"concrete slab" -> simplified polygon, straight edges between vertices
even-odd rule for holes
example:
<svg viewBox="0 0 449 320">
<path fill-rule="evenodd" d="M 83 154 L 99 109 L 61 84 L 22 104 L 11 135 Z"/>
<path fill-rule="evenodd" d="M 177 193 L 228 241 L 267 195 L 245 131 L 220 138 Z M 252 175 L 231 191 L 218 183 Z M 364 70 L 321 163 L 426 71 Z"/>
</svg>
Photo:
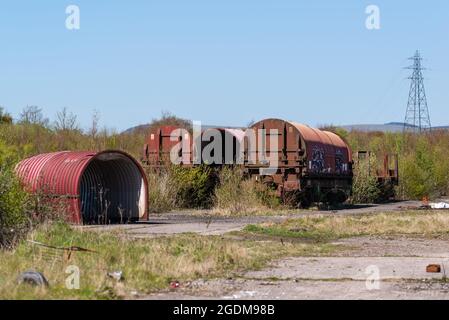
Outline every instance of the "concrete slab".
<svg viewBox="0 0 449 320">
<path fill-rule="evenodd" d="M 260 279 L 276 278 L 281 279 L 346 280 L 354 280 L 365 281 L 370 277 L 378 275 L 380 280 L 405 279 L 442 279 L 445 273 L 427 273 L 426 270 L 427 265 L 436 263 L 444 266 L 449 272 L 449 256 L 437 258 L 405 257 L 330 257 L 308 258 L 289 258 L 281 261 L 272 267 L 258 271 L 254 271 L 244 274 L 244 277 Z"/>
</svg>

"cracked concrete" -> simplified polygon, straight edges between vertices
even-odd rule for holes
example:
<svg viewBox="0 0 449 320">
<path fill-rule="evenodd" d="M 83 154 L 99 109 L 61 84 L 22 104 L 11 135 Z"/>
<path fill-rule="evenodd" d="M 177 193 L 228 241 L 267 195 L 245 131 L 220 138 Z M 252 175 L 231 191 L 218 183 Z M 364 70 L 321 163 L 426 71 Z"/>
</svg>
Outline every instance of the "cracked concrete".
<svg viewBox="0 0 449 320">
<path fill-rule="evenodd" d="M 445 278 L 445 273 L 449 268 L 449 241 L 421 238 L 406 238 L 402 236 L 387 238 L 369 237 L 349 238 L 335 243 L 342 245 L 347 245 L 346 249 L 336 252 L 334 256 L 324 257 L 304 257 L 286 258 L 275 262 L 261 270 L 243 273 L 232 279 L 201 280 L 181 285 L 180 290 L 161 292 L 144 298 L 149 299 L 280 299 L 323 299 L 327 300 L 338 299 L 449 299 L 449 283 Z M 427 264 L 439 264 L 443 266 L 443 273 L 426 273 Z"/>
</svg>

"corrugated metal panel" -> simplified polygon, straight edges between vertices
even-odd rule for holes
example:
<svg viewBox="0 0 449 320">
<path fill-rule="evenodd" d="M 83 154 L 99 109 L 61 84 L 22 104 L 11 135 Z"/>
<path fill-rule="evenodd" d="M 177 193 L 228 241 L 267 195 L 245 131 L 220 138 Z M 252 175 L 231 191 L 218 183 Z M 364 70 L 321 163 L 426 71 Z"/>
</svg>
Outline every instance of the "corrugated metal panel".
<svg viewBox="0 0 449 320">
<path fill-rule="evenodd" d="M 121 151 L 113 151 L 93 152 L 73 152 L 67 151 L 38 155 L 24 160 L 17 165 L 16 172 L 28 190 L 34 193 L 41 193 L 53 199 L 52 203 L 65 206 L 70 221 L 76 223 L 86 222 L 84 223 L 96 222 L 101 218 L 104 223 L 118 220 L 125 222 L 121 217 L 124 213 L 125 219 L 138 220 L 143 220 L 148 218 L 147 212 L 148 186 L 145 174 L 139 163 L 129 155 Z"/>
</svg>

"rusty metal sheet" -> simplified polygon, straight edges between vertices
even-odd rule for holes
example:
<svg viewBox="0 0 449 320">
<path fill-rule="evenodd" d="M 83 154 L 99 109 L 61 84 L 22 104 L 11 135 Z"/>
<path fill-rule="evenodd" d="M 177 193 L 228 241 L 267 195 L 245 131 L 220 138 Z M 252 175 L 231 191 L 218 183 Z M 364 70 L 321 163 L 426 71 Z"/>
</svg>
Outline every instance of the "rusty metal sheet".
<svg viewBox="0 0 449 320">
<path fill-rule="evenodd" d="M 182 148 L 180 151 L 182 159 L 182 163 L 192 163 L 193 148 L 193 140 L 190 132 L 183 128 L 175 126 L 159 126 L 151 129 L 148 134 L 144 148 L 143 160 L 151 166 L 157 167 L 160 166 L 168 166 L 170 163 L 170 153 L 175 146 L 182 141 L 189 140 L 188 143 L 189 147 L 187 150 Z M 186 130 L 183 135 L 176 135 L 178 139 L 172 142 L 171 136 L 176 133 L 176 131 L 182 129 Z"/>
</svg>

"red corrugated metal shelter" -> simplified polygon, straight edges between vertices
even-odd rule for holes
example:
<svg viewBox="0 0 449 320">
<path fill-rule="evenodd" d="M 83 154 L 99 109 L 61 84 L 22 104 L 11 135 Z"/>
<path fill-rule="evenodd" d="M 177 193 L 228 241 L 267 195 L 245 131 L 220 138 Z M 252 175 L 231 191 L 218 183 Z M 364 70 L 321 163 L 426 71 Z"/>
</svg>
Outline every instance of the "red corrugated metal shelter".
<svg viewBox="0 0 449 320">
<path fill-rule="evenodd" d="M 64 209 L 70 222 L 77 223 L 109 223 L 148 220 L 148 184 L 144 170 L 136 160 L 125 152 L 113 150 L 98 152 L 77 152 L 65 151 L 38 155 L 24 160 L 17 165 L 16 170 L 19 177 L 29 192 L 41 194 L 52 204 Z"/>
</svg>

